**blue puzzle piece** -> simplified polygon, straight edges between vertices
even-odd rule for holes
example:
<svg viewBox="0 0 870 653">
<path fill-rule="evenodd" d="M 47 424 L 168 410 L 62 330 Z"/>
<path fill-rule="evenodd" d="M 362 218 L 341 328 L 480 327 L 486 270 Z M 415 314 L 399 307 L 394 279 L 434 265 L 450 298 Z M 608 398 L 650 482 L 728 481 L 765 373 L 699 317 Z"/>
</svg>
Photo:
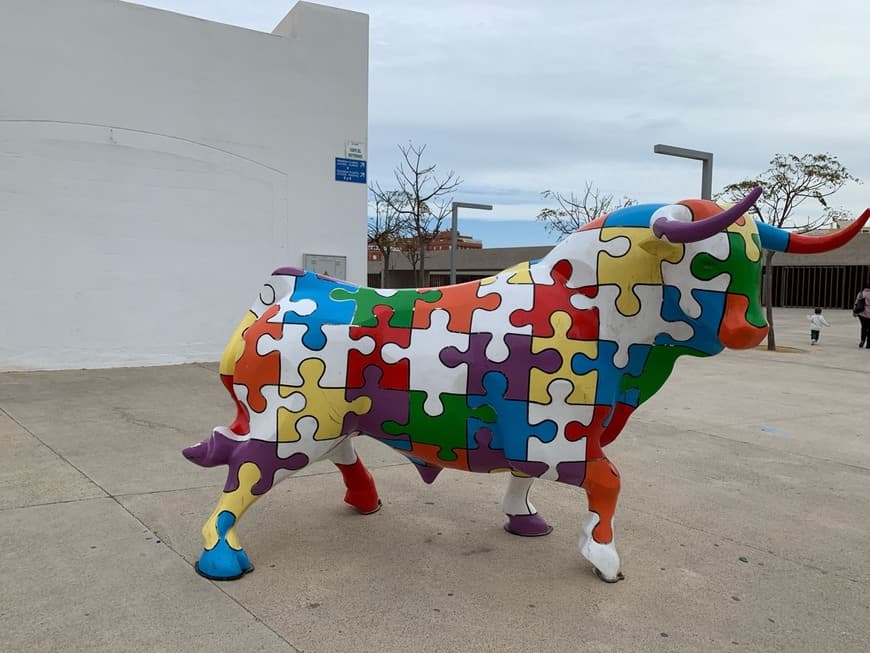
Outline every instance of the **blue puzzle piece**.
<svg viewBox="0 0 870 653">
<path fill-rule="evenodd" d="M 623 377 L 627 375 L 632 376 L 639 376 L 642 372 L 653 346 L 642 344 L 633 344 L 628 347 L 629 360 L 625 367 L 620 368 L 615 365 L 614 360 L 618 345 L 612 341 L 603 340 L 598 343 L 598 358 L 590 359 L 587 355 L 580 353 L 574 355 L 571 362 L 572 371 L 579 375 L 585 374 L 593 371 L 597 372 L 596 396 L 595 403 L 599 405 L 608 405 L 613 406 L 617 401 L 635 407 L 639 406 L 639 394 L 635 388 L 624 392 L 621 390 Z"/>
<path fill-rule="evenodd" d="M 641 204 L 619 209 L 609 214 L 606 218 L 603 225 L 604 228 L 615 227 L 650 227 L 650 218 L 654 212 L 667 204 Z"/>
<path fill-rule="evenodd" d="M 693 337 L 686 341 L 678 341 L 668 334 L 659 334 L 654 341 L 654 345 L 674 345 L 687 347 L 705 355 L 713 355 L 721 352 L 724 348 L 718 337 L 719 327 L 725 311 L 726 292 L 692 289 L 692 296 L 701 306 L 701 312 L 699 318 L 690 318 L 685 315 L 679 305 L 680 292 L 676 287 L 665 285 L 663 289 L 663 302 L 661 314 L 662 318 L 671 322 L 683 322 L 689 324 L 693 329 Z"/>
<path fill-rule="evenodd" d="M 355 290 L 356 286 L 321 276 L 311 272 L 305 272 L 303 276 L 297 277 L 291 300 L 296 301 L 307 299 L 316 302 L 316 309 L 310 315 L 300 315 L 291 309 L 285 312 L 281 320 L 286 324 L 300 324 L 309 327 L 302 337 L 302 343 L 310 350 L 318 351 L 324 348 L 326 341 L 326 336 L 322 328 L 326 324 L 350 324 L 354 313 L 354 306 L 346 302 L 333 300 L 329 293 L 336 288 L 344 288 L 350 291 Z"/>
<path fill-rule="evenodd" d="M 489 447 L 495 450 L 503 450 L 506 458 L 512 461 L 528 461 L 527 446 L 528 440 L 533 436 L 544 442 L 551 442 L 556 436 L 557 428 L 556 423 L 551 420 L 546 420 L 537 424 L 530 424 L 528 416 L 528 402 L 508 399 L 504 397 L 508 386 L 507 379 L 503 373 L 491 371 L 483 376 L 483 385 L 486 395 L 468 395 L 468 405 L 472 408 L 479 408 L 485 405 L 492 407 L 496 414 L 496 423 L 487 423 L 475 418 L 469 418 L 467 426 L 468 449 L 477 449 L 478 443 L 474 436 L 480 428 L 488 428 L 493 434 Z"/>
</svg>

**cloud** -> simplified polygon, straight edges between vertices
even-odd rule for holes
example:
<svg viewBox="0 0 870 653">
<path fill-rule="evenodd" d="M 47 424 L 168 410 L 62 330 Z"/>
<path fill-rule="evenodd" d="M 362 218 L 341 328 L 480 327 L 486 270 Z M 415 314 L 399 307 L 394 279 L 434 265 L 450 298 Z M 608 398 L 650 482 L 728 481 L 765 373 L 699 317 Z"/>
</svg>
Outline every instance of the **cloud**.
<svg viewBox="0 0 870 653">
<path fill-rule="evenodd" d="M 727 0 L 675 0 L 592 3 L 569 0 L 512 1 L 323 0 L 328 4 L 370 14 L 369 176 L 388 184 L 398 160 L 397 143 L 428 144 L 427 155 L 443 169 L 454 169 L 466 182 L 459 195 L 498 204 L 492 218 L 529 219 L 541 208 L 539 192 L 546 189 L 573 191 L 592 179 L 603 191 L 647 201 L 672 201 L 700 193 L 700 163 L 652 154 L 654 143 L 665 143 L 714 152 L 714 188 L 762 172 L 776 153 L 834 153 L 857 176 L 870 180 L 870 72 L 865 26 L 870 24 L 870 4 L 844 0 Z M 232 1 L 158 0 L 143 3 L 269 32 L 292 5 L 288 0 Z M 831 200 L 857 213 L 868 203 L 865 187 L 850 185 Z"/>
</svg>

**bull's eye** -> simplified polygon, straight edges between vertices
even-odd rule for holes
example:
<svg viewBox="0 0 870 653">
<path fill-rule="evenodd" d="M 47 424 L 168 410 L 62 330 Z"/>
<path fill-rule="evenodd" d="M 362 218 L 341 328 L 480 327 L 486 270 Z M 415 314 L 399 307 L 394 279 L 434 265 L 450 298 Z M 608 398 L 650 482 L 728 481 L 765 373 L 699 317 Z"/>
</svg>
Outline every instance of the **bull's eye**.
<svg viewBox="0 0 870 653">
<path fill-rule="evenodd" d="M 660 218 L 666 218 L 669 220 L 681 222 L 692 222 L 692 214 L 690 209 L 684 205 L 674 204 L 661 207 L 654 212 L 650 219 L 650 225 L 652 225 Z"/>
</svg>

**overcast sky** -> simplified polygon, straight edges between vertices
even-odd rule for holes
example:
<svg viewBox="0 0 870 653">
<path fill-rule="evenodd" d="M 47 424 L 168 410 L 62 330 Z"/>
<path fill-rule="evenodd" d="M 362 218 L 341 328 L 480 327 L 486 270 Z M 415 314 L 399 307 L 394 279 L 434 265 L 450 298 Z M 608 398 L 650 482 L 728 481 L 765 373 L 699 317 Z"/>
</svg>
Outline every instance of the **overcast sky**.
<svg viewBox="0 0 870 653">
<path fill-rule="evenodd" d="M 608 193 L 644 201 L 675 201 L 700 194 L 700 162 L 652 154 L 655 142 L 714 152 L 713 189 L 762 172 L 776 153 L 831 153 L 867 184 L 847 186 L 829 202 L 857 214 L 870 203 L 870 4 L 864 0 L 620 0 L 611 2 L 583 0 L 334 0 L 321 3 L 367 13 L 370 17 L 369 178 L 388 186 L 399 159 L 398 143 L 427 144 L 428 159 L 444 170 L 454 169 L 465 181 L 456 199 L 496 204 L 493 213 L 468 212 L 469 217 L 503 220 L 531 220 L 546 203 L 540 197 L 541 190 L 578 191 L 588 179 Z M 144 4 L 269 33 L 294 4 L 293 0 L 142 0 Z"/>
</svg>

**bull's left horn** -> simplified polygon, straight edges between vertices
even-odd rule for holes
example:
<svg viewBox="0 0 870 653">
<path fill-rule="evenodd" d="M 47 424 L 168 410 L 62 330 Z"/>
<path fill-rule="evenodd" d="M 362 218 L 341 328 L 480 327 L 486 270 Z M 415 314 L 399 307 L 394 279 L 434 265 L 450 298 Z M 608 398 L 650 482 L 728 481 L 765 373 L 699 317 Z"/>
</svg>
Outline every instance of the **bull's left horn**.
<svg viewBox="0 0 870 653">
<path fill-rule="evenodd" d="M 652 226 L 654 235 L 659 238 L 664 238 L 673 243 L 687 243 L 700 241 L 710 237 L 724 230 L 744 214 L 755 203 L 762 193 L 762 189 L 758 185 L 742 199 L 734 205 L 718 214 L 696 222 L 685 222 L 662 217 L 657 219 Z"/>
<path fill-rule="evenodd" d="M 762 248 L 774 251 L 792 253 L 821 253 L 835 249 L 845 244 L 855 236 L 863 227 L 870 217 L 870 209 L 866 209 L 862 214 L 845 228 L 825 235 L 815 236 L 794 233 L 757 221 Z"/>
</svg>

